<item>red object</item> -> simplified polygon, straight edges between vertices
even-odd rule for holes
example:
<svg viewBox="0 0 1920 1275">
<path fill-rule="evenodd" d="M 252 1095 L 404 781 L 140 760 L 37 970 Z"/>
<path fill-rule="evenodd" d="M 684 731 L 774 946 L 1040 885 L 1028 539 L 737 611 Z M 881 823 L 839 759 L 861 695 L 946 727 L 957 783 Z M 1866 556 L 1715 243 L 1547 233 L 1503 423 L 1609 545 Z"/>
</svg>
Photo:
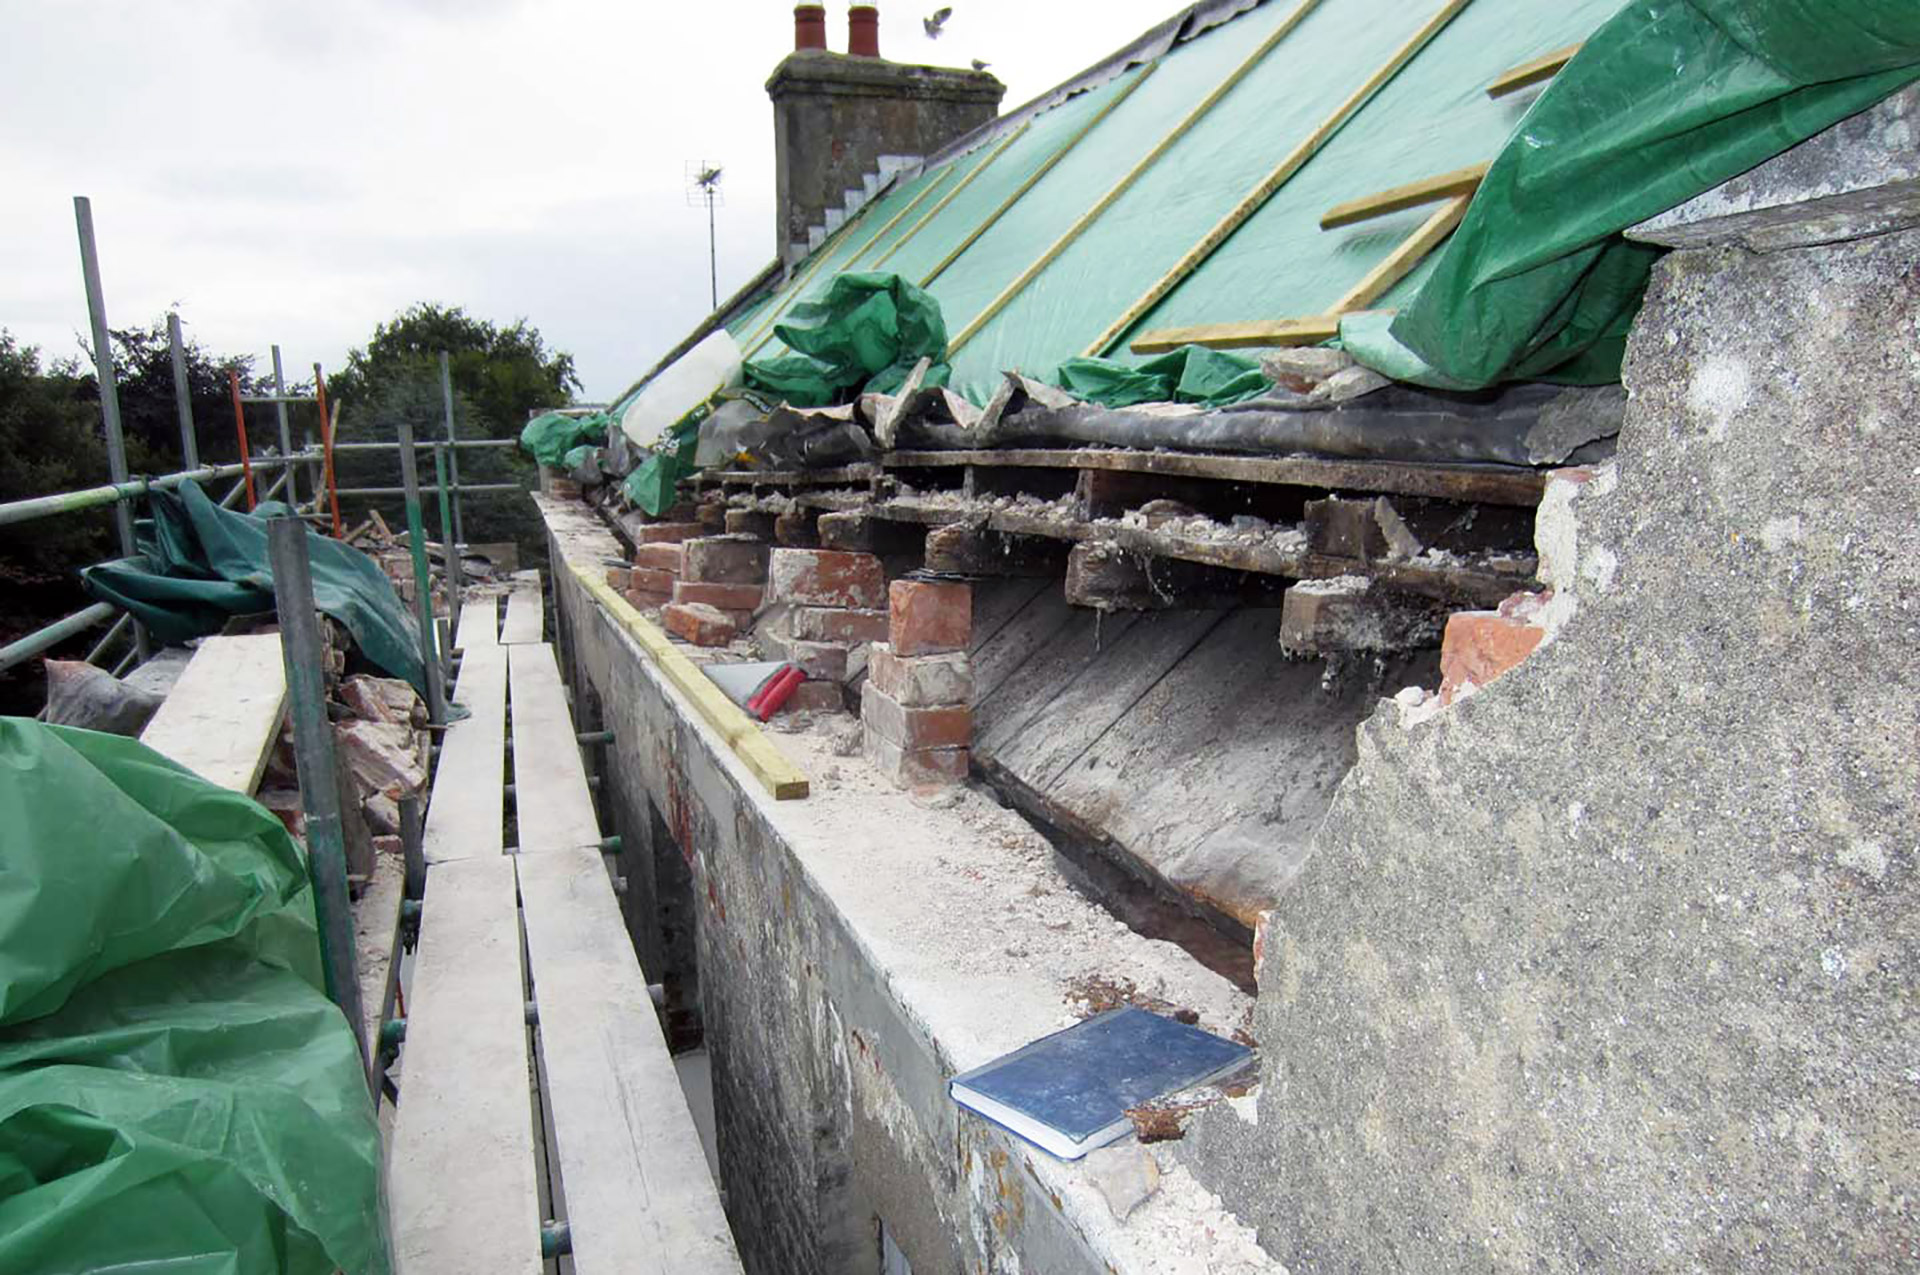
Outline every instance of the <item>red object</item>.
<svg viewBox="0 0 1920 1275">
<path fill-rule="evenodd" d="M 343 529 L 338 502 L 334 462 L 334 445 L 327 401 L 325 383 L 320 366 L 317 362 L 314 366 L 316 401 L 319 414 L 323 453 L 323 468 L 330 508 L 333 538 L 338 539 L 342 536 Z"/>
<path fill-rule="evenodd" d="M 754 711 L 760 721 L 765 722 L 786 703 L 796 689 L 806 678 L 804 671 L 797 667 L 793 667 L 779 674 L 763 692 L 758 706 Z"/>
<path fill-rule="evenodd" d="M 849 27 L 848 53 L 852 56 L 880 58 L 878 34 L 878 11 L 874 5 L 851 5 L 848 12 Z"/>
<path fill-rule="evenodd" d="M 244 418 L 244 408 L 237 371 L 230 370 L 229 376 L 232 401 L 235 413 L 236 427 L 239 454 L 243 469 L 247 508 L 250 513 L 256 505 L 255 485 Z"/>
<path fill-rule="evenodd" d="M 748 711 L 757 713 L 759 706 L 773 686 L 795 666 L 791 664 L 782 664 L 764 679 L 749 697 L 744 706 Z"/>
<path fill-rule="evenodd" d="M 825 7 L 818 4 L 797 4 L 794 9 L 795 36 L 794 51 L 827 49 Z"/>
<path fill-rule="evenodd" d="M 961 582 L 903 578 L 892 581 L 889 587 L 889 640 L 893 654 L 903 657 L 966 651 L 971 634 L 971 587 Z"/>
</svg>

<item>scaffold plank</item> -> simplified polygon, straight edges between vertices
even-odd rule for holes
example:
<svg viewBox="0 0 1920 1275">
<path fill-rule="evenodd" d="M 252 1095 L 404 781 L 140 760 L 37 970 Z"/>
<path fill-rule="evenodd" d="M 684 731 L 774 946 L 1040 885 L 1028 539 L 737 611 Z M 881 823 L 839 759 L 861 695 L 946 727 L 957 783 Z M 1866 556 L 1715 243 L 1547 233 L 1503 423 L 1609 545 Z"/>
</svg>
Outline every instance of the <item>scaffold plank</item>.
<svg viewBox="0 0 1920 1275">
<path fill-rule="evenodd" d="M 552 646 L 542 643 L 510 646 L 509 668 L 518 844 L 521 853 L 599 845 L 601 832 Z"/>
<path fill-rule="evenodd" d="M 428 863 L 501 855 L 503 848 L 507 649 L 499 646 L 477 645 L 467 648 L 452 697 L 454 703 L 468 709 L 470 716 L 453 724 L 446 733 L 434 779 L 424 832 L 424 852 Z"/>
<path fill-rule="evenodd" d="M 210 636 L 201 643 L 166 699 L 142 733 L 140 741 L 212 783 L 252 796 L 285 716 L 287 682 L 279 635 Z"/>
<path fill-rule="evenodd" d="M 398 1275 L 467 1275 L 471 1272 L 536 1275 L 542 1267 L 523 971 L 514 861 L 501 857 L 435 865 L 429 871 L 419 942 L 413 968 L 398 1111 L 388 1167 L 395 1258 Z"/>
<path fill-rule="evenodd" d="M 578 1275 L 737 1273 L 742 1269 L 699 1138 L 600 854 L 585 848 L 516 857 L 543 1063 L 571 1234 L 572 1260 Z"/>
</svg>

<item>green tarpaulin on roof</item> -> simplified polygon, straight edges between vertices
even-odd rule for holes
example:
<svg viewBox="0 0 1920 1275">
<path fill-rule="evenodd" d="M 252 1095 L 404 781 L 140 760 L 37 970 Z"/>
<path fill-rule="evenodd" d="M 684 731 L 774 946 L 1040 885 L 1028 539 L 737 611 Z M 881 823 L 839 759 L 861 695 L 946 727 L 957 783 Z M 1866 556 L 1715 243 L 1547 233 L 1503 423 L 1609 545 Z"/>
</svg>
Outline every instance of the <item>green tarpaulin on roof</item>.
<svg viewBox="0 0 1920 1275">
<path fill-rule="evenodd" d="M 305 858 L 278 818 L 245 796 L 211 785 L 131 739 L 0 717 L 0 826 L 5 832 L 0 910 L 0 1271 L 212 1275 L 259 1271 L 301 1275 L 387 1271 L 379 1172 L 381 1144 L 353 1031 L 324 993 Z"/>
<path fill-rule="evenodd" d="M 233 616 L 273 611 L 273 584 L 267 546 L 268 518 L 286 507 L 263 505 L 251 515 L 221 509 L 191 482 L 176 490 L 155 489 L 149 493 L 152 523 L 141 528 L 141 560 L 101 563 L 80 572 L 89 595 L 131 611 L 162 643 L 175 644 L 218 631 Z M 363 657 L 389 674 L 406 680 L 424 696 L 427 691 L 414 627 L 390 581 L 371 557 L 309 529 L 308 544 L 316 607 L 346 627 Z"/>
<path fill-rule="evenodd" d="M 1621 339 L 1657 250 L 1625 243 L 1617 232 L 1779 152 L 1913 79 L 1920 5 L 1900 0 L 1563 0 L 1471 0 L 1194 270 L 1103 355 L 1138 368 L 1124 341 L 1151 329 L 1324 314 L 1433 211 L 1425 206 L 1326 231 L 1318 221 L 1332 205 L 1464 166 L 1494 161 L 1479 197 L 1454 239 L 1342 327 L 1357 354 L 1393 376 L 1450 388 L 1539 375 L 1584 382 L 1617 379 Z M 1442 8 L 1441 0 L 1344 0 L 1315 4 L 1213 108 L 1182 129 L 1187 114 L 1301 9 L 1295 0 L 1273 0 L 1164 49 L 1025 118 L 1026 131 L 998 150 L 1015 123 L 882 194 L 791 271 L 790 282 L 727 323 L 753 360 L 781 359 L 780 321 L 827 296 L 842 275 L 885 271 L 925 289 L 940 306 L 951 334 L 966 333 L 1028 269 L 1039 270 L 950 354 L 952 388 L 983 404 L 1009 370 L 1045 380 L 1087 347 Z M 1517 65 L 1591 36 L 1588 46 L 1549 88 L 1490 98 L 1486 86 Z"/>
<path fill-rule="evenodd" d="M 1469 388 L 1546 373 L 1587 380 L 1616 380 L 1624 340 L 1659 249 L 1621 239 L 1620 231 L 1712 188 L 1920 78 L 1920 5 L 1907 0 L 1634 0 L 1598 31 L 1547 88 L 1487 173 L 1461 226 L 1453 235 L 1418 294 L 1398 317 L 1371 316 L 1342 322 L 1342 342 L 1359 358 L 1394 378 L 1445 388 Z"/>
</svg>

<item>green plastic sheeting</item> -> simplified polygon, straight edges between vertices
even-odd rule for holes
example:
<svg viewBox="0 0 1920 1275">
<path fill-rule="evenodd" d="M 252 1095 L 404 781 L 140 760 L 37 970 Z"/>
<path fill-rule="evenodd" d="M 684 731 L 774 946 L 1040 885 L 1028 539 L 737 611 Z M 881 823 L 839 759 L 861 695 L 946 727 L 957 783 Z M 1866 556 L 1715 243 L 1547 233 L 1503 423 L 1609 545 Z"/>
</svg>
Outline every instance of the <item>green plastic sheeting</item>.
<svg viewBox="0 0 1920 1275">
<path fill-rule="evenodd" d="M 1132 367 L 1111 359 L 1079 358 L 1066 361 L 1055 373 L 1054 383 L 1082 399 L 1116 408 L 1151 402 L 1171 402 L 1220 406 L 1249 399 L 1270 391 L 1271 384 L 1257 360 L 1240 355 L 1188 345 Z"/>
<path fill-rule="evenodd" d="M 222 509 L 190 482 L 175 490 L 150 491 L 151 524 L 142 528 L 141 559 L 98 564 L 80 572 L 89 595 L 131 611 L 162 643 L 174 644 L 216 632 L 233 616 L 273 611 L 275 598 L 267 545 L 269 505 L 249 515 Z M 316 606 L 346 628 L 363 656 L 384 671 L 407 681 L 424 696 L 427 691 L 414 628 L 389 579 L 368 556 L 309 529 L 308 544 Z"/>
<path fill-rule="evenodd" d="M 629 498 L 649 516 L 660 517 L 676 502 L 678 482 L 696 472 L 695 458 L 700 424 L 711 413 L 708 405 L 702 405 L 674 424 L 654 446 L 652 452 L 624 479 L 623 488 Z"/>
<path fill-rule="evenodd" d="M 584 444 L 605 444 L 611 419 L 605 412 L 580 415 L 556 412 L 550 412 L 532 418 L 522 430 L 519 441 L 522 448 L 540 463 L 552 467 L 562 466 L 568 453 Z"/>
<path fill-rule="evenodd" d="M 939 303 L 926 292 L 892 272 L 864 272 L 835 275 L 820 299 L 801 302 L 772 331 L 795 354 L 745 363 L 747 388 L 777 396 L 798 407 L 829 406 L 861 392 L 889 393 L 897 389 L 921 357 L 931 358 L 936 365 L 922 383 L 929 388 L 945 384 L 947 332 Z"/>
<path fill-rule="evenodd" d="M 0 906 L 0 1271 L 197 1275 L 386 1273 L 379 1137 L 353 1032 L 323 991 L 311 892 L 302 854 L 277 817 L 244 796 L 209 784 L 131 739 L 0 717 L 0 827 L 7 829 Z"/>
<path fill-rule="evenodd" d="M 1445 388 L 1475 388 L 1503 380 L 1552 375 L 1571 380 L 1615 380 L 1629 327 L 1659 249 L 1623 240 L 1621 230 L 1705 192 L 1920 78 L 1920 4 L 1900 0 L 1634 0 L 1597 32 L 1543 93 L 1492 165 L 1461 225 L 1410 305 L 1394 319 L 1372 316 L 1342 322 L 1341 340 L 1356 357 L 1394 378 Z"/>
</svg>

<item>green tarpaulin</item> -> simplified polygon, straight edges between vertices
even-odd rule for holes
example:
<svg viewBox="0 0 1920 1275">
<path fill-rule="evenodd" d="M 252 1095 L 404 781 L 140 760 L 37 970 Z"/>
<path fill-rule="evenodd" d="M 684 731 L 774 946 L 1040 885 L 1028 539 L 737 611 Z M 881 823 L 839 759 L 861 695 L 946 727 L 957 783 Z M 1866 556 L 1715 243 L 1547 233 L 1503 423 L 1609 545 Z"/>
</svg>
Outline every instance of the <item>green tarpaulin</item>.
<svg viewBox="0 0 1920 1275">
<path fill-rule="evenodd" d="M 533 418 L 522 430 L 519 441 L 522 448 L 540 463 L 552 467 L 562 466 L 568 453 L 585 444 L 604 444 L 611 420 L 605 412 L 582 415 L 557 412 L 549 412 Z"/>
<path fill-rule="evenodd" d="M 1271 384 L 1255 358 L 1189 345 L 1133 366 L 1111 359 L 1083 358 L 1068 360 L 1054 373 L 1054 383 L 1085 400 L 1116 408 L 1151 402 L 1172 402 L 1219 406 L 1252 398 L 1271 390 Z"/>
<path fill-rule="evenodd" d="M 821 407 L 840 402 L 859 392 L 887 393 L 897 390 L 913 367 L 923 356 L 935 362 L 922 386 L 937 387 L 946 383 L 947 332 L 940 305 L 931 295 L 896 274 L 887 272 L 843 273 L 833 278 L 821 298 L 795 304 L 788 319 L 773 326 L 774 334 L 796 354 L 745 363 L 747 388 L 774 395 L 798 407 Z"/>
<path fill-rule="evenodd" d="M 140 546 L 144 560 L 110 562 L 83 569 L 82 581 L 90 595 L 127 609 L 163 643 L 175 644 L 218 631 L 232 616 L 273 611 L 273 585 L 267 546 L 268 515 L 285 507 L 262 505 L 252 516 L 221 509 L 191 482 L 176 490 L 150 491 L 151 527 L 143 525 Z M 426 687 L 414 627 L 390 581 L 372 559 L 348 546 L 309 530 L 308 541 L 315 605 L 346 628 L 363 656 L 384 671 L 407 681 L 425 697 Z"/>
<path fill-rule="evenodd" d="M 1620 231 L 1720 184 L 1920 78 L 1920 4 L 1900 0 L 1634 0 L 1597 31 L 1545 90 L 1489 169 L 1462 223 L 1411 304 L 1396 317 L 1371 315 L 1343 321 L 1342 342 L 1361 360 L 1397 379 L 1446 388 L 1467 388 L 1552 373 L 1569 380 L 1616 381 L 1625 338 L 1659 249 L 1623 240 Z"/>
<path fill-rule="evenodd" d="M 136 1275 L 233 1275 L 244 1271 L 320 1275 L 339 1270 L 381 1275 L 388 1269 L 379 1183 L 380 1142 L 351 1028 L 323 993 L 312 900 L 302 853 L 275 816 L 244 796 L 210 785 L 131 739 L 0 717 L 0 1102 L 0 1270 L 54 1275 L 111 1270 Z"/>
<path fill-rule="evenodd" d="M 673 425 L 655 445 L 650 454 L 624 479 L 623 488 L 636 505 L 651 516 L 662 516 L 675 502 L 678 482 L 696 471 L 694 460 L 700 424 L 711 412 L 704 404 Z"/>
</svg>

